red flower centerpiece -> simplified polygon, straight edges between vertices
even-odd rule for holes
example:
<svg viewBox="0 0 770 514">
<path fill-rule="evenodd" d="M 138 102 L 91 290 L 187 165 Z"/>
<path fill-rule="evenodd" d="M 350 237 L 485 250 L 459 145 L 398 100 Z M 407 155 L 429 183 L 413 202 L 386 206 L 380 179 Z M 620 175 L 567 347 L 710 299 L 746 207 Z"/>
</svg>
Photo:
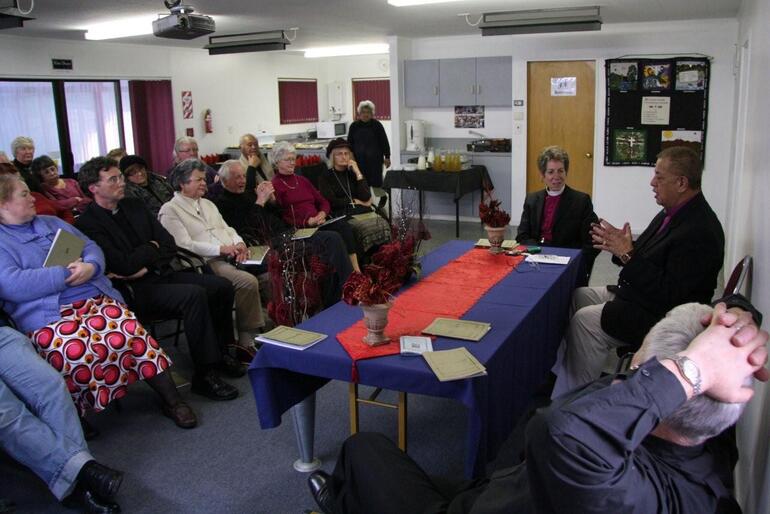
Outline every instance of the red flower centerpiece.
<svg viewBox="0 0 770 514">
<path fill-rule="evenodd" d="M 504 240 L 508 224 L 510 221 L 510 215 L 500 207 L 501 202 L 492 198 L 491 193 L 487 193 L 485 196 L 488 201 L 483 198 L 479 206 L 479 212 L 480 218 L 488 235 L 488 239 L 490 243 L 490 252 L 496 254 L 502 252 L 502 243 Z"/>
</svg>

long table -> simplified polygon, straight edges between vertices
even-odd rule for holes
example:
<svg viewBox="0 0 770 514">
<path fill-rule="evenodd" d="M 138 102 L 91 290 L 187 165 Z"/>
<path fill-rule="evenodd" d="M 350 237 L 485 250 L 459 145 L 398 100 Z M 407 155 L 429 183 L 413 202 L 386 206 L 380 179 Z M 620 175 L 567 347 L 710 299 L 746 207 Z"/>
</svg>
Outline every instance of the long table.
<svg viewBox="0 0 770 514">
<path fill-rule="evenodd" d="M 424 191 L 434 192 L 451 193 L 455 204 L 456 224 L 456 238 L 459 238 L 459 201 L 467 193 L 478 190 L 493 189 L 492 181 L 485 166 L 473 165 L 468 169 L 457 172 L 422 170 L 409 171 L 401 169 L 391 169 L 386 172 L 382 188 L 388 191 L 389 210 L 392 214 L 392 189 L 410 189 L 418 191 L 419 207 L 419 216 L 421 221 L 423 212 L 422 201 L 422 195 Z"/>
<path fill-rule="evenodd" d="M 490 322 L 493 327 L 478 344 L 443 338 L 434 340 L 434 349 L 449 349 L 465 345 L 488 370 L 487 376 L 449 382 L 439 382 L 424 360 L 397 355 L 357 361 L 359 383 L 391 390 L 455 399 L 465 405 L 469 411 L 466 444 L 465 474 L 470 477 L 483 474 L 484 467 L 494 456 L 555 360 L 556 352 L 568 319 L 568 307 L 582 266 L 580 250 L 548 248 L 544 252 L 572 257 L 567 266 L 521 264 L 486 293 L 462 318 Z M 352 360 L 334 336 L 362 317 L 361 309 L 340 302 L 300 324 L 299 328 L 330 334 L 328 338 L 303 352 L 265 344 L 250 366 L 249 373 L 262 429 L 280 426 L 283 413 L 311 397 L 331 379 L 351 382 Z M 471 249 L 474 243 L 468 241 L 451 241 L 423 257 L 423 273 L 428 274 Z M 295 420 L 295 428 L 302 430 L 312 428 L 313 414 L 311 410 Z"/>
</svg>

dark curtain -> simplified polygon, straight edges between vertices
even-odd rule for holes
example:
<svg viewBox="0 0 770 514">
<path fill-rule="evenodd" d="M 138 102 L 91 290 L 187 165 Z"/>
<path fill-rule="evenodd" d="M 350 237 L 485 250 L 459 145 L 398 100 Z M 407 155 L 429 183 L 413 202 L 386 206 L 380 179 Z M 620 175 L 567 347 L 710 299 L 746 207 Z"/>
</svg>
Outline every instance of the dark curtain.
<svg viewBox="0 0 770 514">
<path fill-rule="evenodd" d="M 315 80 L 298 80 L 279 80 L 278 84 L 279 88 L 279 96 L 280 124 L 315 122 L 319 120 L 318 113 L 317 84 Z"/>
<path fill-rule="evenodd" d="M 136 80 L 129 82 L 129 90 L 131 105 L 135 152 L 147 161 L 152 171 L 162 174 L 172 166 L 172 154 L 175 137 L 175 133 L 172 102 L 171 80 Z"/>
<path fill-rule="evenodd" d="M 375 105 L 375 113 L 374 118 L 380 120 L 391 120 L 390 87 L 389 79 L 353 79 L 354 112 L 357 107 L 359 102 L 366 100 L 372 101 Z"/>
</svg>

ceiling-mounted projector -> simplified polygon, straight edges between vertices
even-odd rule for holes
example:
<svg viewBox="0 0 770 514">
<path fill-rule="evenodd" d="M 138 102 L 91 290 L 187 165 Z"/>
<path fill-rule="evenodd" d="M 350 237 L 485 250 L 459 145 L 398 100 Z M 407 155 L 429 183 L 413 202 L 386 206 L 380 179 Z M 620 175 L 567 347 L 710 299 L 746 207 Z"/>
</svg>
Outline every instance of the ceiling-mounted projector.
<svg viewBox="0 0 770 514">
<path fill-rule="evenodd" d="M 187 5 L 177 5 L 170 8 L 171 14 L 160 18 L 152 22 L 154 36 L 175 39 L 192 39 L 215 32 L 215 22 L 212 17 L 200 14 L 194 14 L 194 8 Z"/>
</svg>

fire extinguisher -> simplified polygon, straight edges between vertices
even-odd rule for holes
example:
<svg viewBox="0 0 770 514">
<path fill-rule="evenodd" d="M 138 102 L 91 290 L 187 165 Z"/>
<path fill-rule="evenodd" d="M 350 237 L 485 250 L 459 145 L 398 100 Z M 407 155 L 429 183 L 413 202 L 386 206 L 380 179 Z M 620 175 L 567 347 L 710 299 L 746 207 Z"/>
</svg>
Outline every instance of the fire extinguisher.
<svg viewBox="0 0 770 514">
<path fill-rule="evenodd" d="M 213 131 L 211 110 L 210 109 L 206 109 L 204 113 L 204 129 L 205 133 L 212 133 Z"/>
</svg>

